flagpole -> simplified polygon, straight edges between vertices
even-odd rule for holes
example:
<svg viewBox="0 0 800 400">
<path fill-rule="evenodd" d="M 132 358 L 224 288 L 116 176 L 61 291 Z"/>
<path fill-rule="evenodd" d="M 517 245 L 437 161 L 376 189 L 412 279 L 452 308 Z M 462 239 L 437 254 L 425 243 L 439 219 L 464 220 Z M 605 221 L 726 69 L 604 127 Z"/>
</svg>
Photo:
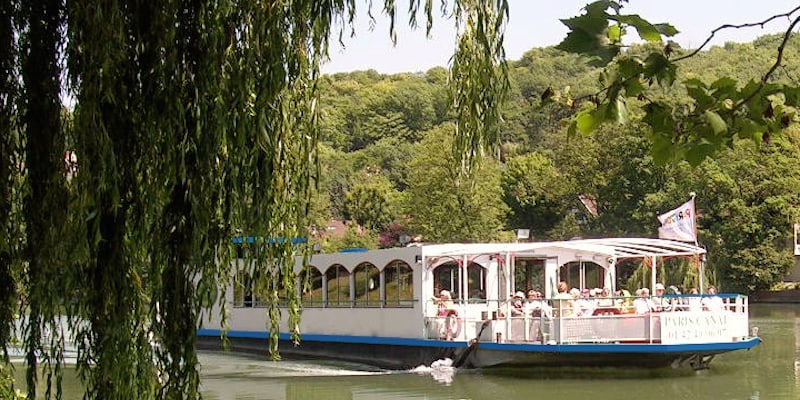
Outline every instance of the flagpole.
<svg viewBox="0 0 800 400">
<path fill-rule="evenodd" d="M 699 236 L 697 232 L 697 217 L 696 192 L 690 192 L 691 202 L 692 200 L 693 215 L 692 213 L 694 232 L 695 246 L 700 247 L 699 242 Z M 698 257 L 698 263 L 699 293 L 701 294 L 705 293 L 704 271 L 705 269 L 705 255 L 701 256 L 703 257 Z"/>
<path fill-rule="evenodd" d="M 699 247 L 699 239 L 697 231 L 697 208 L 695 199 L 696 197 L 696 193 L 694 192 L 690 192 L 690 195 L 692 203 L 692 209 L 693 207 L 692 213 L 694 233 L 695 243 L 696 246 Z"/>
</svg>

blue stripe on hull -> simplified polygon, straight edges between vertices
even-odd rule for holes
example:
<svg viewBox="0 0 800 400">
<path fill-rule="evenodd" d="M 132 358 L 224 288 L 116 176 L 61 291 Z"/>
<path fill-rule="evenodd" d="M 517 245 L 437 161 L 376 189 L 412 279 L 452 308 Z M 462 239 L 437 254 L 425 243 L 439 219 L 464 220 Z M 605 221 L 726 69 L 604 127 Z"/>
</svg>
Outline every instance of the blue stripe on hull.
<svg viewBox="0 0 800 400">
<path fill-rule="evenodd" d="M 553 353 L 692 353 L 696 352 L 711 353 L 720 353 L 730 351 L 749 349 L 761 343 L 761 339 L 755 337 L 736 342 L 685 344 L 635 343 L 557 344 L 553 345 L 526 343 L 506 343 L 480 342 L 480 348 L 486 350 Z M 304 342 L 320 342 L 399 346 L 446 348 L 462 348 L 467 346 L 467 342 L 461 341 L 447 341 L 431 339 L 420 339 L 387 337 L 303 334 L 300 339 Z M 267 340 L 269 332 L 261 331 L 228 331 L 226 335 L 230 338 L 261 339 Z M 207 337 L 220 337 L 222 331 L 214 329 L 199 329 L 196 335 Z M 290 335 L 286 333 L 280 333 L 280 340 L 291 340 Z"/>
</svg>

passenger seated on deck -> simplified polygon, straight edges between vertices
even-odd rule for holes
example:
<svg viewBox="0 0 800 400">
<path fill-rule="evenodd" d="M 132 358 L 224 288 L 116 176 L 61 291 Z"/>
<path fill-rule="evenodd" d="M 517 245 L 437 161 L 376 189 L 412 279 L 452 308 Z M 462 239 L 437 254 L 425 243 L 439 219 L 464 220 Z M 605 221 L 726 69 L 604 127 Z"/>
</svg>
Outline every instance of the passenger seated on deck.
<svg viewBox="0 0 800 400">
<path fill-rule="evenodd" d="M 616 304 L 620 309 L 623 314 L 635 313 L 635 309 L 633 301 L 633 297 L 629 291 L 625 289 L 619 290 L 619 294 L 614 294 L 623 297 L 615 301 Z"/>
<path fill-rule="evenodd" d="M 716 295 L 718 290 L 713 286 L 709 286 L 707 289 L 708 296 L 702 298 L 702 303 L 703 309 L 709 311 L 717 312 L 724 311 L 725 307 L 723 299 Z"/>
<path fill-rule="evenodd" d="M 642 315 L 650 313 L 652 310 L 649 299 L 649 290 L 646 288 L 640 288 L 635 291 L 636 298 L 633 302 L 634 307 L 636 314 Z"/>
<path fill-rule="evenodd" d="M 511 302 L 511 309 L 510 307 L 511 316 L 523 316 L 525 312 L 524 309 L 524 300 L 525 296 L 523 292 L 517 291 L 514 295 Z"/>
<path fill-rule="evenodd" d="M 692 297 L 689 297 L 688 302 L 688 310 L 693 312 L 702 310 L 702 302 L 697 288 L 691 288 L 688 293 Z"/>
<path fill-rule="evenodd" d="M 535 290 L 530 290 L 525 304 L 525 313 L 533 317 L 544 317 L 549 318 L 551 314 L 549 305 L 545 302 L 541 293 Z"/>
<path fill-rule="evenodd" d="M 442 290 L 438 298 L 434 297 L 434 301 L 438 304 L 438 316 L 447 316 L 454 308 L 454 304 L 450 292 L 447 290 Z"/>
<path fill-rule="evenodd" d="M 609 287 L 604 287 L 600 292 L 598 296 L 597 302 L 597 306 L 601 308 L 608 308 L 615 307 L 614 299 L 610 297 L 612 295 Z"/>
<path fill-rule="evenodd" d="M 665 311 L 683 311 L 687 308 L 683 298 L 679 297 L 671 297 L 669 298 L 665 298 L 662 302 L 662 306 Z M 667 289 L 667 294 L 676 296 L 680 296 L 682 294 L 680 290 L 674 285 L 670 285 Z"/>
<path fill-rule="evenodd" d="M 584 289 L 579 292 L 579 298 L 577 302 L 579 310 L 579 315 L 584 316 L 588 316 L 593 315 L 594 311 L 597 307 L 596 300 L 593 295 L 593 289 Z"/>
<path fill-rule="evenodd" d="M 574 315 L 575 305 L 573 296 L 568 292 L 569 288 L 567 283 L 563 281 L 560 281 L 557 287 L 558 292 L 554 299 L 553 306 L 553 315 L 556 317 L 569 317 Z"/>
<path fill-rule="evenodd" d="M 498 308 L 498 317 L 505 317 L 509 315 L 513 317 L 520 316 L 524 316 L 524 293 L 520 292 L 511 293 L 508 300 L 501 303 Z"/>
</svg>

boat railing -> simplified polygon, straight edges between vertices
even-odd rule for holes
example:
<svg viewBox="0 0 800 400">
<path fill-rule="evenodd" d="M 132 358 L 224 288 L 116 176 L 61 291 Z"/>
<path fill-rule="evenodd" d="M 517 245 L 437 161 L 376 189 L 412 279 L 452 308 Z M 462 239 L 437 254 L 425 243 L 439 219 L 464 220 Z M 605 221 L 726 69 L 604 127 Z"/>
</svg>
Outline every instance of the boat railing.
<svg viewBox="0 0 800 400">
<path fill-rule="evenodd" d="M 720 294 L 715 296 L 705 295 L 672 295 L 660 297 L 622 297 L 594 298 L 598 302 L 594 307 L 574 301 L 552 299 L 547 302 L 549 308 L 527 310 L 521 314 L 511 313 L 503 301 L 488 300 L 481 304 L 472 303 L 454 304 L 452 313 L 426 317 L 426 336 L 431 339 L 468 341 L 475 339 L 484 342 L 556 344 L 599 343 L 662 343 L 667 344 L 690 343 L 728 342 L 742 340 L 749 336 L 748 317 L 749 305 L 747 296 L 735 294 Z M 635 302 L 646 301 L 651 308 L 646 311 L 640 309 L 638 314 Z"/>
</svg>

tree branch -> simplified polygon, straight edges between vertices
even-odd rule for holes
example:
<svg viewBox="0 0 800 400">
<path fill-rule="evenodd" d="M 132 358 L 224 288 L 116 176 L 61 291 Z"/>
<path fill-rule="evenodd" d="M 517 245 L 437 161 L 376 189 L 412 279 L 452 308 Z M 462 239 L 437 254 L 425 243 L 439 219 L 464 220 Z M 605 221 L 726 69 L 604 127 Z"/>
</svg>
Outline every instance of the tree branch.
<svg viewBox="0 0 800 400">
<path fill-rule="evenodd" d="M 725 24 L 720 26 L 713 30 L 706 40 L 697 48 L 690 53 L 672 60 L 674 63 L 694 56 L 700 52 L 714 37 L 716 33 L 724 29 L 733 28 L 738 29 L 752 27 L 762 27 L 766 24 L 776 19 L 785 17 L 788 18 L 800 10 L 800 6 L 799 6 L 786 13 L 774 15 L 760 22 L 739 24 L 738 25 L 732 24 Z M 787 31 L 786 38 L 798 20 L 796 20 Z"/>
<path fill-rule="evenodd" d="M 794 28 L 800 21 L 800 16 L 794 19 L 784 34 L 783 39 L 779 47 L 775 63 L 771 67 L 760 80 L 759 85 L 751 94 L 744 98 L 737 104 L 734 106 L 733 110 L 736 110 L 751 100 L 763 89 L 771 75 L 775 72 L 782 62 L 785 46 L 789 39 Z M 799 7 L 794 10 L 800 9 Z"/>
</svg>

